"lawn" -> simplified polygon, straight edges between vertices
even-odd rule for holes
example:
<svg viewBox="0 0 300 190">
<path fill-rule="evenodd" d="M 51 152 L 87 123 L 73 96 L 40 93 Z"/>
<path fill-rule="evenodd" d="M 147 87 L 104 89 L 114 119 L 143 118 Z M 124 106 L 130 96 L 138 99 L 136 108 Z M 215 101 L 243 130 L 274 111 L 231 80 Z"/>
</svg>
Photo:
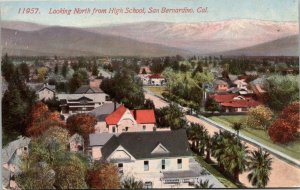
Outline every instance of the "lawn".
<svg viewBox="0 0 300 190">
<path fill-rule="evenodd" d="M 236 185 L 224 176 L 212 166 L 203 160 L 203 158 L 199 156 L 196 156 L 196 161 L 209 172 L 219 180 L 217 181 L 220 181 L 225 187 L 230 188 L 239 188 Z"/>
<path fill-rule="evenodd" d="M 240 133 L 253 139 L 267 146 L 277 150 L 294 158 L 300 160 L 300 139 L 286 145 L 276 144 L 273 143 L 270 138 L 266 131 L 258 129 L 248 128 L 243 128 L 240 132 Z M 246 117 L 247 116 L 241 115 L 237 116 L 214 116 L 210 117 L 210 119 L 222 125 L 227 128 L 231 128 L 232 124 L 235 122 L 241 122 L 245 121 Z"/>
<path fill-rule="evenodd" d="M 166 87 L 164 86 L 145 86 L 144 88 L 152 92 L 157 95 L 162 97 L 162 93 L 166 91 Z"/>
</svg>

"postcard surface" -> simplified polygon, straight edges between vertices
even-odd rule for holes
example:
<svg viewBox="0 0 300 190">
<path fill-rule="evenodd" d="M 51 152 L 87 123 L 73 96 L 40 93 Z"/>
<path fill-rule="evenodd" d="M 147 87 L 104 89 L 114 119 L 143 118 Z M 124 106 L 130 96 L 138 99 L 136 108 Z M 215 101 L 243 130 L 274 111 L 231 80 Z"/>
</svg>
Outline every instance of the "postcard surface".
<svg viewBox="0 0 300 190">
<path fill-rule="evenodd" d="M 300 187 L 299 49 L 299 35 L 298 0 L 254 0 L 250 1 L 222 0 L 126 0 L 101 0 L 93 1 L 1 1 L 1 79 L 2 189 L 87 189 L 198 188 L 291 188 Z"/>
</svg>

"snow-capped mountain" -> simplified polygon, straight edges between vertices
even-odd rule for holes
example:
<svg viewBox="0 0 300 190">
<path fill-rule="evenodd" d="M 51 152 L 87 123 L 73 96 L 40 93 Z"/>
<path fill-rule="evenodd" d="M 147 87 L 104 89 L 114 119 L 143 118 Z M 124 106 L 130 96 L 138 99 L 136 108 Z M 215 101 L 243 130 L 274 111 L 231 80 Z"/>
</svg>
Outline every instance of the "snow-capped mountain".
<svg viewBox="0 0 300 190">
<path fill-rule="evenodd" d="M 187 23 L 150 22 L 133 23 L 102 27 L 98 27 L 88 28 L 89 31 L 100 33 L 126 37 L 145 42 L 158 43 L 173 47 L 181 48 L 195 52 L 204 53 L 221 52 L 236 49 L 248 47 L 272 41 L 289 36 L 298 34 L 298 22 L 280 22 L 256 20 L 241 19 L 239 20 L 231 20 L 211 22 Z"/>
</svg>

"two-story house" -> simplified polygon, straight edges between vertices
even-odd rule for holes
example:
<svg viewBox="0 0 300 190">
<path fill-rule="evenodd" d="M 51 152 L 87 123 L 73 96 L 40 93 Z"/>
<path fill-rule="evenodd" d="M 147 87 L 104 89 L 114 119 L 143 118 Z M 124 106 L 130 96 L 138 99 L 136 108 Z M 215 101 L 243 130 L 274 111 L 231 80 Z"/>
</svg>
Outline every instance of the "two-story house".
<svg viewBox="0 0 300 190">
<path fill-rule="evenodd" d="M 105 118 L 105 120 L 108 132 L 111 133 L 134 132 L 141 131 L 152 131 L 156 130 L 156 121 L 154 111 L 153 109 L 141 110 L 130 110 L 123 105 L 119 107 L 113 112 Z"/>
<path fill-rule="evenodd" d="M 27 85 L 30 89 L 35 91 L 37 96 L 38 96 L 38 100 L 49 100 L 54 98 L 56 94 L 56 89 L 55 85 L 50 85 L 46 83 L 47 84 L 39 83 L 27 83 Z"/>
<path fill-rule="evenodd" d="M 78 89 L 72 94 L 58 94 L 57 97 L 60 102 L 60 106 L 62 110 L 61 113 L 62 114 L 66 117 L 67 117 L 74 114 L 81 113 L 87 113 L 96 108 L 106 103 L 111 103 L 109 96 L 100 89 L 87 86 L 83 86 Z"/>
<path fill-rule="evenodd" d="M 188 141 L 185 130 L 181 129 L 182 130 L 170 131 L 142 132 L 131 132 L 119 134 L 118 136 L 114 135 L 99 149 L 101 161 L 113 163 L 118 167 L 121 177 L 128 177 L 132 176 L 138 180 L 141 180 L 144 184 L 144 188 L 181 188 L 194 187 L 200 180 L 205 179 L 209 176 L 212 180 L 209 181 L 214 184 L 214 187 L 224 187 L 213 176 L 208 174 L 194 159 L 189 147 Z"/>
</svg>

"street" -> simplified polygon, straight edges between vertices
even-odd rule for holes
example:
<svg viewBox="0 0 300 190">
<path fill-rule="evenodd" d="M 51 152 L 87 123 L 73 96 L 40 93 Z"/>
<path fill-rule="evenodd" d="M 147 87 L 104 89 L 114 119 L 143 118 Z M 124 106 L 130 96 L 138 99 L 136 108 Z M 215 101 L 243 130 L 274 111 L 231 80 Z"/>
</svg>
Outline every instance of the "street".
<svg viewBox="0 0 300 190">
<path fill-rule="evenodd" d="M 270 175 L 270 179 L 268 183 L 267 187 L 300 187 L 300 170 L 299 168 L 284 161 L 278 158 L 271 154 L 273 160 L 272 167 L 273 168 Z M 199 124 L 204 126 L 208 131 L 211 136 L 214 132 L 219 132 L 219 129 L 205 121 L 201 119 L 194 116 L 189 115 L 185 115 L 188 122 L 198 123 Z M 167 106 L 168 106 L 168 102 L 165 101 L 152 94 L 145 92 L 145 98 L 153 101 L 156 108 L 161 108 Z M 244 172 L 244 173 L 240 175 L 240 181 L 247 187 L 252 187 L 247 178 L 248 172 Z M 246 143 L 247 147 L 248 145 L 249 150 L 254 150 L 258 148 L 252 145 L 253 144 Z"/>
</svg>

